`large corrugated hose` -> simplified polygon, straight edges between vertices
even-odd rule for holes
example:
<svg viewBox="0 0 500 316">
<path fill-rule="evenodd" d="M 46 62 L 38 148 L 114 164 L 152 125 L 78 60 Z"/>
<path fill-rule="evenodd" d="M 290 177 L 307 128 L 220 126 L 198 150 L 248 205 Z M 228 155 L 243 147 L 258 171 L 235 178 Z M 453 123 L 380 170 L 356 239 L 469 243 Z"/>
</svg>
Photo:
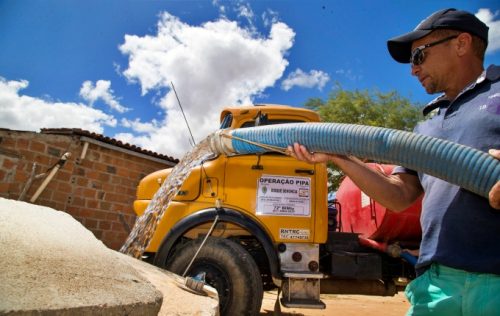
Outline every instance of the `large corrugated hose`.
<svg viewBox="0 0 500 316">
<path fill-rule="evenodd" d="M 379 162 L 399 165 L 431 175 L 454 184 L 487 198 L 490 190 L 495 183 L 500 180 L 500 162 L 486 153 L 476 149 L 445 140 L 403 131 L 385 128 L 351 124 L 331 123 L 292 123 L 231 130 L 221 130 L 210 136 L 212 150 L 219 154 L 231 155 L 260 153 L 271 151 L 257 144 L 263 144 L 281 148 L 285 148 L 295 142 L 305 145 L 311 152 L 322 152 L 354 156 L 373 160 Z"/>
</svg>

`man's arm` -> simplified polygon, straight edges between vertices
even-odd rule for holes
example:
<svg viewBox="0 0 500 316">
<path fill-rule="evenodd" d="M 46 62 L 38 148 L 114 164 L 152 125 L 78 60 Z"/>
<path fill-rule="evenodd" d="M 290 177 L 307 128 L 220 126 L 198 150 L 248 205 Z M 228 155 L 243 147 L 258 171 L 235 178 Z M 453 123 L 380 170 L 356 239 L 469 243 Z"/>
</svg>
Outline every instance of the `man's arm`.
<svg viewBox="0 0 500 316">
<path fill-rule="evenodd" d="M 500 210 L 500 181 L 497 181 L 497 182 L 492 188 L 489 193 L 489 202 L 492 207 L 498 210 Z M 500 160 L 500 150 L 490 149 L 489 154 L 495 158 Z"/>
<path fill-rule="evenodd" d="M 300 160 L 310 163 L 322 163 L 330 161 L 336 165 L 366 194 L 384 206 L 394 211 L 402 211 L 411 205 L 417 198 L 424 193 L 417 176 L 410 174 L 401 174 L 387 175 L 380 171 L 372 169 L 355 157 L 321 153 L 311 153 L 303 146 L 296 143 L 293 147 L 288 148 L 292 156 Z"/>
</svg>

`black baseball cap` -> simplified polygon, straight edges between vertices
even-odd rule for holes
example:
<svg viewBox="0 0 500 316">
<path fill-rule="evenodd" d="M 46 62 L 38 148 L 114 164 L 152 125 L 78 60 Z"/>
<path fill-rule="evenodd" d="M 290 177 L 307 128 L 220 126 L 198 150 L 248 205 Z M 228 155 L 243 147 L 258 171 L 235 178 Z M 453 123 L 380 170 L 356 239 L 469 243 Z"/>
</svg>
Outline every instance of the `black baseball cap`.
<svg viewBox="0 0 500 316">
<path fill-rule="evenodd" d="M 482 39 L 487 46 L 488 40 L 488 26 L 471 13 L 450 8 L 438 11 L 434 13 L 418 24 L 413 31 L 391 39 L 387 41 L 388 49 L 393 59 L 401 63 L 410 63 L 411 47 L 413 41 L 417 40 L 429 34 L 436 29 L 452 29 L 470 33 L 477 36 Z"/>
</svg>

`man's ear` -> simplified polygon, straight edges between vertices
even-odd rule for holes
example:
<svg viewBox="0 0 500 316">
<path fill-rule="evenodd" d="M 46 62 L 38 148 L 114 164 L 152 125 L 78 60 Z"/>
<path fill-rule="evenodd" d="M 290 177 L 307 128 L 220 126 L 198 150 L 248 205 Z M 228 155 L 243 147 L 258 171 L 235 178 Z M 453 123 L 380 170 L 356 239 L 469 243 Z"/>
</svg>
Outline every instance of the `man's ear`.
<svg viewBox="0 0 500 316">
<path fill-rule="evenodd" d="M 472 38 L 471 34 L 467 33 L 462 33 L 458 35 L 456 43 L 457 52 L 458 56 L 462 56 L 466 54 L 467 53 L 472 51 Z"/>
</svg>

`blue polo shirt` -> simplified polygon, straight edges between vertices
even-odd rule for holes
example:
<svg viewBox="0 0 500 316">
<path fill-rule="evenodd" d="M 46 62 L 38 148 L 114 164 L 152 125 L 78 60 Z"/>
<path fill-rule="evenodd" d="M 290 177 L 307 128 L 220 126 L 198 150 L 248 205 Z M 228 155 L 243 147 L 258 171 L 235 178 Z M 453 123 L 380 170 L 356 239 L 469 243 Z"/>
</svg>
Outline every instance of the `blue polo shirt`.
<svg viewBox="0 0 500 316">
<path fill-rule="evenodd" d="M 500 210 L 493 209 L 486 199 L 462 188 L 426 174 L 418 173 L 419 178 L 425 193 L 421 213 L 422 238 L 419 257 L 416 267 L 420 275 L 434 262 L 458 269 L 474 272 L 500 274 Z M 424 114 L 435 112 L 432 117 L 417 125 L 414 132 L 463 144 L 486 152 L 490 149 L 500 149 L 500 67 L 492 65 L 473 83 L 464 89 L 454 101 L 450 102 L 441 96 L 424 108 Z M 403 167 L 397 167 L 393 173 L 417 173 Z"/>
</svg>

